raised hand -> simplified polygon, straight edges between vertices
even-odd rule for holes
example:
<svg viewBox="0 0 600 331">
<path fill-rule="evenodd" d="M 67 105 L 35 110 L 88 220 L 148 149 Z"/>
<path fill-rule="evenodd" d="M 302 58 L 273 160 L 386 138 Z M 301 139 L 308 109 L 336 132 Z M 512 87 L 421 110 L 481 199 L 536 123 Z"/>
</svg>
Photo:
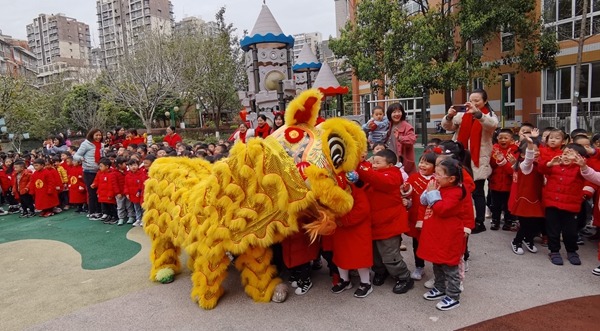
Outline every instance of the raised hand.
<svg viewBox="0 0 600 331">
<path fill-rule="evenodd" d="M 559 155 L 552 158 L 547 164 L 548 167 L 550 167 L 558 165 L 562 162 L 562 156 Z"/>
<path fill-rule="evenodd" d="M 531 137 L 534 138 L 535 138 L 539 137 L 540 133 L 539 129 L 538 128 L 534 128 L 533 130 L 532 128 Z"/>
</svg>

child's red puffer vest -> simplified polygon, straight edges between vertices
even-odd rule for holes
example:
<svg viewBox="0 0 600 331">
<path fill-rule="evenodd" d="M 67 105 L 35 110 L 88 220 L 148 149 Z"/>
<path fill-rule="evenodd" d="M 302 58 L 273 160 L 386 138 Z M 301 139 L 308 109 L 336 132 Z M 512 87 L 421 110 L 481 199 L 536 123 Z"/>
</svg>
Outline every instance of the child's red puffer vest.
<svg viewBox="0 0 600 331">
<path fill-rule="evenodd" d="M 498 144 L 494 144 L 494 148 L 500 151 L 504 155 L 505 159 L 503 162 L 499 163 L 497 161 L 493 156 L 490 159 L 490 164 L 493 170 L 491 176 L 489 177 L 490 185 L 490 189 L 493 191 L 506 192 L 510 192 L 511 187 L 512 183 L 512 176 L 514 172 L 512 165 L 506 158 L 509 153 L 513 153 L 513 156 L 518 159 L 518 155 L 514 155 L 514 152 L 518 150 L 518 147 L 514 144 L 503 150 Z"/>
<path fill-rule="evenodd" d="M 553 207 L 566 211 L 574 213 L 579 213 L 583 197 L 584 179 L 580 172 L 580 168 L 575 164 L 564 165 L 562 164 L 549 168 L 546 161 L 538 165 L 538 169 L 542 174 L 546 175 L 547 181 L 543 191 L 543 203 L 546 208 Z"/>
</svg>

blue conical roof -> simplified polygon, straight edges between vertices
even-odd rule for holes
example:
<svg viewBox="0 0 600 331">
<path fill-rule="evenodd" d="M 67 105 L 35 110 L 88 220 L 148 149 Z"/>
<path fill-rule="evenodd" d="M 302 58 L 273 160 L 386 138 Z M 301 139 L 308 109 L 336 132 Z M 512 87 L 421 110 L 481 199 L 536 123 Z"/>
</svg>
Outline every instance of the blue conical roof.
<svg viewBox="0 0 600 331">
<path fill-rule="evenodd" d="M 242 39 L 240 43 L 244 51 L 248 51 L 252 45 L 268 43 L 272 43 L 276 44 L 275 47 L 280 47 L 291 48 L 294 44 L 294 38 L 290 35 L 285 36 L 267 5 L 263 5 L 260 13 L 250 35 Z"/>
<path fill-rule="evenodd" d="M 293 71 L 296 72 L 313 71 L 317 71 L 321 68 L 322 64 L 318 60 L 314 54 L 309 44 L 305 43 L 302 48 L 299 55 L 295 65 L 293 67 Z"/>
</svg>

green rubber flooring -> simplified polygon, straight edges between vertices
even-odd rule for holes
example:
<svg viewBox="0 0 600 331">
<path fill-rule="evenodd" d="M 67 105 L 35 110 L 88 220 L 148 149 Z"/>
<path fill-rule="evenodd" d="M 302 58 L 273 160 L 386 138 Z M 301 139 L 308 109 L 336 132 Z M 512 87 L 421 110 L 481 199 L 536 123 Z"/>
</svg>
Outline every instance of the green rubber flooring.
<svg viewBox="0 0 600 331">
<path fill-rule="evenodd" d="M 121 264 L 135 256 L 141 249 L 141 245 L 126 238 L 127 232 L 132 229 L 131 225 L 118 226 L 114 225 L 106 225 L 99 221 L 90 221 L 84 214 L 80 215 L 69 210 L 48 218 L 35 217 L 31 218 L 19 218 L 19 214 L 0 216 L 0 252 L 4 243 L 28 239 L 55 240 L 69 245 L 82 255 L 82 268 L 88 270 L 95 270 L 109 268 Z"/>
</svg>

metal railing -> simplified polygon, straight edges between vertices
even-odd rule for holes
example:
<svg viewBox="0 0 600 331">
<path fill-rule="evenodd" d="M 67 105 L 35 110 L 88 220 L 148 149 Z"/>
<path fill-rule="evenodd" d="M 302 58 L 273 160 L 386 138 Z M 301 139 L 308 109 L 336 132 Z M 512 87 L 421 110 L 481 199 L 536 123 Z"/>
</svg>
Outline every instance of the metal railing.
<svg viewBox="0 0 600 331">
<path fill-rule="evenodd" d="M 548 127 L 552 127 L 560 129 L 568 133 L 575 129 L 571 127 L 571 113 L 561 112 L 552 117 L 544 114 L 534 113 L 530 114 L 532 124 L 539 128 L 541 130 Z M 590 133 L 596 133 L 600 132 L 600 111 L 593 111 L 577 117 L 577 128 L 586 130 Z"/>
</svg>

